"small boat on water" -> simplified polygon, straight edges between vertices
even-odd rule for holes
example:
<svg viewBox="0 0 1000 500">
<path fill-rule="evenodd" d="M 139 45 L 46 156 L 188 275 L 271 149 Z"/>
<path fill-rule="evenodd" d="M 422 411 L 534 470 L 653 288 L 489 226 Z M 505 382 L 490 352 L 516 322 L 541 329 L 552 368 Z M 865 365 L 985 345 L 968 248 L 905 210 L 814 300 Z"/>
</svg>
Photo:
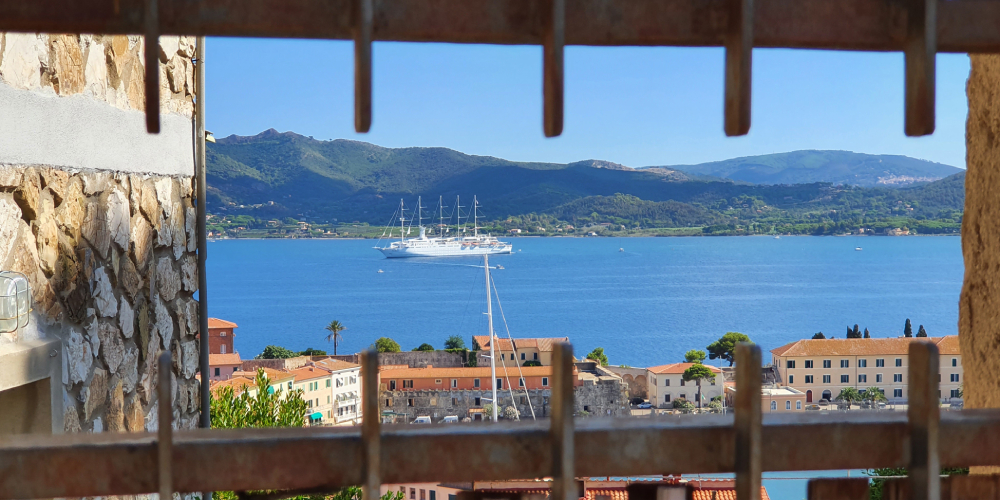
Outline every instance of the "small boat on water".
<svg viewBox="0 0 1000 500">
<path fill-rule="evenodd" d="M 855 251 L 861 251 L 863 250 L 862 247 L 858 246 L 859 247 L 855 247 Z"/>
<path fill-rule="evenodd" d="M 502 270 L 506 269 L 505 268 L 504 266 L 498 264 L 498 265 L 495 266 L 495 269 Z"/>
<path fill-rule="evenodd" d="M 780 239 L 780 235 L 776 235 L 775 234 L 774 239 Z"/>
<path fill-rule="evenodd" d="M 624 252 L 624 249 L 623 248 L 619 248 L 619 252 Z"/>
<path fill-rule="evenodd" d="M 376 271 L 378 272 L 376 273 L 380 274 L 384 273 L 384 271 L 380 269 Z"/>
</svg>

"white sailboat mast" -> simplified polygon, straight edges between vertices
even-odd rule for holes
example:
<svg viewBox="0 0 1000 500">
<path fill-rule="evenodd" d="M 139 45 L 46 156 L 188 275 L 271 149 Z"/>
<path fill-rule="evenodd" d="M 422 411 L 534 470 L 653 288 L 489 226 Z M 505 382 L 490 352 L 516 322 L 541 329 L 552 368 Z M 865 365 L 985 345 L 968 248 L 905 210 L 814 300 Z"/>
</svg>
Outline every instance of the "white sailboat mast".
<svg viewBox="0 0 1000 500">
<path fill-rule="evenodd" d="M 444 237 L 443 213 L 443 196 L 439 195 L 439 231 L 440 237 Z"/>
<path fill-rule="evenodd" d="M 490 339 L 491 382 L 492 392 L 492 416 L 493 422 L 498 422 L 498 407 L 496 382 L 497 382 L 495 366 L 495 352 L 498 347 L 494 333 L 492 313 L 492 302 L 488 258 L 488 254 L 484 256 L 484 266 L 486 281 L 488 328 Z"/>
<path fill-rule="evenodd" d="M 460 195 L 456 197 L 456 206 L 455 210 L 457 215 L 456 227 L 457 237 L 462 237 L 461 209 L 462 207 L 460 204 Z"/>
<path fill-rule="evenodd" d="M 401 235 L 401 243 L 405 238 L 405 229 L 404 206 L 403 199 L 401 199 L 400 208 L 400 213 Z"/>
<path fill-rule="evenodd" d="M 478 238 L 478 201 L 476 196 L 474 196 L 474 236 Z"/>
</svg>

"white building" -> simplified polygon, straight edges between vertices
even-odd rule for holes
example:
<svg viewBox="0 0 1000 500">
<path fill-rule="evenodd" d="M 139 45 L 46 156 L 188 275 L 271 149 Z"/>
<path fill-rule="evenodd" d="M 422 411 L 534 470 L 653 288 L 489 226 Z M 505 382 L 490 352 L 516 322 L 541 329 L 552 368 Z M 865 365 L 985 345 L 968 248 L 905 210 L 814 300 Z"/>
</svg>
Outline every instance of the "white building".
<svg viewBox="0 0 1000 500">
<path fill-rule="evenodd" d="M 331 372 L 331 391 L 332 407 L 329 411 L 331 416 L 329 421 L 335 425 L 349 425 L 360 424 L 362 416 L 360 366 L 356 364 L 333 359 L 326 359 L 319 361 L 314 364 Z"/>
<path fill-rule="evenodd" d="M 702 400 L 702 406 L 706 406 L 712 399 L 723 395 L 724 378 L 721 369 L 713 366 L 705 365 L 715 375 L 715 379 L 710 381 L 688 382 L 683 379 L 683 373 L 695 363 L 676 363 L 647 368 L 647 383 L 649 400 L 655 407 L 670 408 L 675 400 L 682 399 L 692 402 L 697 406 L 697 395 L 700 389 Z"/>
</svg>

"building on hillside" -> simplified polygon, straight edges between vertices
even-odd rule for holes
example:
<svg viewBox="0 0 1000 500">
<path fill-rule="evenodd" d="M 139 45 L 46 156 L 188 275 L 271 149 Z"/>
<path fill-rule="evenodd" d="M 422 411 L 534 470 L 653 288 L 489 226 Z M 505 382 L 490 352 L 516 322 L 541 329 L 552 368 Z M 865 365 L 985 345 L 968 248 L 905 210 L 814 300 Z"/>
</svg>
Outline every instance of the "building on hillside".
<svg viewBox="0 0 1000 500">
<path fill-rule="evenodd" d="M 761 396 L 762 400 L 761 405 L 762 413 L 778 413 L 802 411 L 806 409 L 805 393 L 792 387 L 784 386 L 763 386 L 761 392 Z M 725 386 L 725 399 L 727 407 L 734 407 L 736 390 L 735 385 L 727 382 Z"/>
<path fill-rule="evenodd" d="M 940 354 L 939 397 L 942 401 L 959 401 L 963 377 L 963 371 L 958 336 L 924 338 L 906 337 L 875 339 L 832 339 L 800 340 L 772 350 L 773 364 L 779 371 L 784 384 L 804 392 L 807 403 L 836 399 L 842 389 L 849 387 L 862 391 L 872 387 L 878 388 L 891 403 L 903 403 L 907 402 L 908 378 L 908 351 L 911 342 L 932 342 L 937 345 Z"/>
<path fill-rule="evenodd" d="M 238 326 L 234 323 L 216 318 L 208 318 L 209 344 L 209 348 L 210 354 L 224 354 L 235 353 L 234 342 L 235 330 Z"/>
<path fill-rule="evenodd" d="M 497 364 L 500 365 L 500 357 L 507 363 L 515 362 L 522 366 L 526 363 L 532 364 L 536 362 L 543 366 L 551 366 L 553 345 L 558 342 L 569 342 L 568 336 L 559 338 L 534 338 L 512 339 L 496 339 L 497 347 Z M 473 336 L 473 350 L 479 351 L 477 362 L 478 366 L 489 366 L 490 351 L 492 347 L 489 335 Z"/>
<path fill-rule="evenodd" d="M 217 396 L 223 388 L 229 387 L 233 389 L 234 395 L 238 396 L 244 392 L 249 392 L 252 397 L 256 394 L 256 386 L 253 380 L 242 377 L 236 377 L 218 381 L 213 380 L 210 385 L 212 393 Z"/>
<path fill-rule="evenodd" d="M 338 425 L 353 425 L 361 422 L 362 415 L 361 394 L 361 380 L 360 365 L 335 359 L 328 358 L 314 362 L 316 366 L 330 371 L 332 380 L 331 389 L 332 404 L 331 413 L 331 423 Z"/>
<path fill-rule="evenodd" d="M 295 375 L 287 371 L 278 370 L 267 368 L 259 368 L 263 370 L 268 379 L 269 387 L 270 391 L 279 393 L 283 397 L 293 390 Z M 257 371 L 237 371 L 232 373 L 232 378 L 240 377 L 254 381 L 256 381 Z"/>
<path fill-rule="evenodd" d="M 294 377 L 293 390 L 302 390 L 302 397 L 305 401 L 307 406 L 306 417 L 307 422 L 314 425 L 320 425 L 329 422 L 332 417 L 333 402 L 332 397 L 332 378 L 330 370 L 315 366 L 306 366 L 290 371 Z"/>
<path fill-rule="evenodd" d="M 230 379 L 234 372 L 242 370 L 242 360 L 237 352 L 225 354 L 209 354 L 209 360 L 210 380 L 215 381 L 221 381 Z"/>
<path fill-rule="evenodd" d="M 629 398 L 648 399 L 647 368 L 639 368 L 615 366 L 610 366 L 606 369 L 621 377 L 628 387 L 628 394 Z"/>
<path fill-rule="evenodd" d="M 649 402 L 661 408 L 671 407 L 674 401 L 680 399 L 687 400 L 697 405 L 697 396 L 700 388 L 702 406 L 707 405 L 714 398 L 723 396 L 724 379 L 722 370 L 716 366 L 705 365 L 715 376 L 715 380 L 691 382 L 683 380 L 683 373 L 695 363 L 675 363 L 647 368 L 647 381 Z"/>
<path fill-rule="evenodd" d="M 492 396 L 493 381 L 489 366 L 454 368 L 411 368 L 404 366 L 380 366 L 380 407 L 385 411 L 404 416 L 408 420 L 420 416 L 430 416 L 433 422 L 447 416 L 477 420 L 489 419 L 482 411 Z M 521 367 L 498 365 L 496 369 L 498 408 L 515 407 L 522 419 L 530 418 L 533 413 L 537 417 L 549 417 L 551 410 L 550 405 L 552 366 L 537 366 Z M 579 415 L 619 416 L 628 414 L 627 386 L 620 377 L 593 362 L 577 362 L 573 367 L 575 412 Z"/>
<path fill-rule="evenodd" d="M 635 485 L 684 487 L 690 491 L 691 495 L 685 497 L 694 500 L 736 500 L 735 479 L 687 479 L 671 476 L 660 476 L 625 479 L 603 478 L 577 478 L 577 484 L 582 490 L 579 500 L 629 500 L 629 486 Z M 537 495 L 538 498 L 549 498 L 551 479 L 531 480 L 481 481 L 466 483 L 424 483 L 382 484 L 380 490 L 382 495 L 392 492 L 402 493 L 403 500 L 456 500 L 461 492 L 472 492 L 483 493 L 485 498 L 495 498 L 488 493 L 495 493 L 497 498 L 525 498 Z M 760 500 L 770 500 L 765 487 L 761 486 Z M 659 497 L 672 498 L 674 497 L 655 495 Z"/>
</svg>

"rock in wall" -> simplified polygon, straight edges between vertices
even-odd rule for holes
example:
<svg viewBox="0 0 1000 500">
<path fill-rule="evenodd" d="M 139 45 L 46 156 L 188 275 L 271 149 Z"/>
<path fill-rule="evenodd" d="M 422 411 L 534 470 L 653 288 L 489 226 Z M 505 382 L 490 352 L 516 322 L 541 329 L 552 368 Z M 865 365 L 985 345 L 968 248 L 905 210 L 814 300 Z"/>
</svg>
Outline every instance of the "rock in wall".
<svg viewBox="0 0 1000 500">
<path fill-rule="evenodd" d="M 198 367 L 198 307 L 192 296 L 197 287 L 197 276 L 180 270 L 196 261 L 192 201 L 192 179 L 103 172 L 73 171 L 41 166 L 0 165 L 0 268 L 24 273 L 31 284 L 34 302 L 33 318 L 42 334 L 63 339 L 64 422 L 66 431 L 139 431 L 156 429 L 156 357 L 168 347 L 174 355 L 172 378 L 174 418 L 176 428 L 197 427 L 200 389 L 194 377 Z M 0 344 L 20 341 L 17 334 L 0 335 Z"/>
</svg>

